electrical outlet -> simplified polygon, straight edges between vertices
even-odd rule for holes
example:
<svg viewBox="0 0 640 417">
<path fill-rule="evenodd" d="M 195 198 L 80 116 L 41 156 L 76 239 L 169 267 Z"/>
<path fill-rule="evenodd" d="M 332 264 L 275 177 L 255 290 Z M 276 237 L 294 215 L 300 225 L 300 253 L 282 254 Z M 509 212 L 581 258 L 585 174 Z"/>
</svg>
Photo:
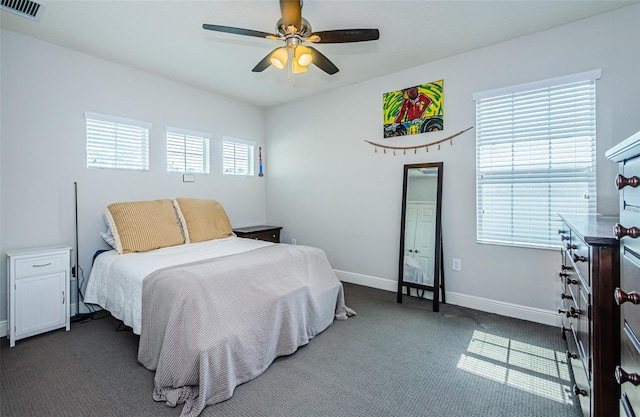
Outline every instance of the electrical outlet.
<svg viewBox="0 0 640 417">
<path fill-rule="evenodd" d="M 291 239 L 291 243 L 292 245 L 296 245 L 297 243 L 296 244 L 296 239 Z"/>
<path fill-rule="evenodd" d="M 455 258 L 453 258 L 452 261 L 452 269 L 455 271 L 461 271 L 461 259 Z"/>
</svg>

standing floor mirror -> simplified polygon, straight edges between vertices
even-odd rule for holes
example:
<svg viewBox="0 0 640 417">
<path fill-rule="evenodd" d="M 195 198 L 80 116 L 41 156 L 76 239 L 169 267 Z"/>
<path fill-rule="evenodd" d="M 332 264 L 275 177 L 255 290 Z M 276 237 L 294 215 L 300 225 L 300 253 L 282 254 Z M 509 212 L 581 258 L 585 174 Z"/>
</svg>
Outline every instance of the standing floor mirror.
<svg viewBox="0 0 640 417">
<path fill-rule="evenodd" d="M 403 293 L 406 288 L 406 295 L 415 295 L 422 298 L 426 290 L 433 292 L 433 311 L 438 312 L 440 302 L 445 303 L 442 245 L 441 220 L 443 162 L 404 165 L 399 263 L 397 302 L 402 303 Z"/>
</svg>

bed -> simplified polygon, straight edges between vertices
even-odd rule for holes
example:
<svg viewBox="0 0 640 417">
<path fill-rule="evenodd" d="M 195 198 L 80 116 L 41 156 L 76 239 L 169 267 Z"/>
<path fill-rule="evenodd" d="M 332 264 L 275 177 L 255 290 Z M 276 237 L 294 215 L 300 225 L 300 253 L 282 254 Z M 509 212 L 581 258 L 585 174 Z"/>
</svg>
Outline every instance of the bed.
<svg viewBox="0 0 640 417">
<path fill-rule="evenodd" d="M 148 369 L 155 372 L 153 398 L 172 406 L 184 403 L 181 416 L 197 417 L 205 407 L 231 398 L 235 387 L 260 375 L 277 356 L 290 355 L 332 324 L 335 319 L 344 319 L 356 313 L 345 306 L 343 289 L 322 250 L 310 246 L 279 244 L 236 237 L 232 232 L 226 215 L 217 202 L 210 200 L 178 199 L 164 201 L 123 203 L 125 208 L 110 204 L 105 214 L 114 242 L 114 249 L 97 255 L 85 290 L 85 302 L 99 305 L 140 335 L 138 361 Z M 179 231 L 166 225 L 172 222 L 175 215 Z M 209 225 L 197 224 L 198 216 L 207 219 Z M 196 216 L 189 208 L 200 205 Z M 210 230 L 204 235 L 198 228 Z M 168 229 L 158 234 L 157 229 Z"/>
</svg>

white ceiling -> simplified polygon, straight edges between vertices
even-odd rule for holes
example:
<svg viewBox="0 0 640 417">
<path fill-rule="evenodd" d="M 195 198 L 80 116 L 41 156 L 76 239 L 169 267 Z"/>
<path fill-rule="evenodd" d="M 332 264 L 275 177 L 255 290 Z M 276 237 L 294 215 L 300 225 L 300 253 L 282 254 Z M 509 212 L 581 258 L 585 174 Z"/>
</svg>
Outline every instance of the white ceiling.
<svg viewBox="0 0 640 417">
<path fill-rule="evenodd" d="M 314 45 L 341 70 L 336 75 L 329 75 L 312 65 L 307 73 L 294 75 L 292 86 L 288 81 L 287 71 L 271 67 L 258 74 L 250 71 L 269 51 L 284 43 L 278 41 L 202 30 L 203 23 L 231 26 L 273 33 L 280 14 L 278 0 L 202 0 L 198 1 L 180 0 L 157 1 L 149 0 L 99 1 L 44 0 L 47 6 L 38 22 L 4 11 L 0 12 L 0 27 L 142 70 L 259 106 L 269 106 L 294 100 L 489 45 L 509 39 L 576 21 L 632 4 L 640 1 L 592 0 L 529 1 L 523 0 L 424 1 L 304 0 L 302 14 L 316 31 L 355 28 L 379 28 L 379 41 L 345 44 L 320 44 Z"/>
</svg>

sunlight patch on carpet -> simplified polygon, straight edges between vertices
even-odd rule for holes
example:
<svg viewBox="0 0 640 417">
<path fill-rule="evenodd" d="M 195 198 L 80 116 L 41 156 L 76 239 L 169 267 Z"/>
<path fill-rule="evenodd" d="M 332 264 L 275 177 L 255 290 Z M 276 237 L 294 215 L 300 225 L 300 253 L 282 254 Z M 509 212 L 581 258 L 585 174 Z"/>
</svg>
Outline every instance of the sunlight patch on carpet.
<svg viewBox="0 0 640 417">
<path fill-rule="evenodd" d="M 565 353 L 478 331 L 474 331 L 466 353 L 461 355 L 457 368 L 512 387 L 561 403 L 573 404 L 568 368 L 564 360 Z"/>
</svg>

